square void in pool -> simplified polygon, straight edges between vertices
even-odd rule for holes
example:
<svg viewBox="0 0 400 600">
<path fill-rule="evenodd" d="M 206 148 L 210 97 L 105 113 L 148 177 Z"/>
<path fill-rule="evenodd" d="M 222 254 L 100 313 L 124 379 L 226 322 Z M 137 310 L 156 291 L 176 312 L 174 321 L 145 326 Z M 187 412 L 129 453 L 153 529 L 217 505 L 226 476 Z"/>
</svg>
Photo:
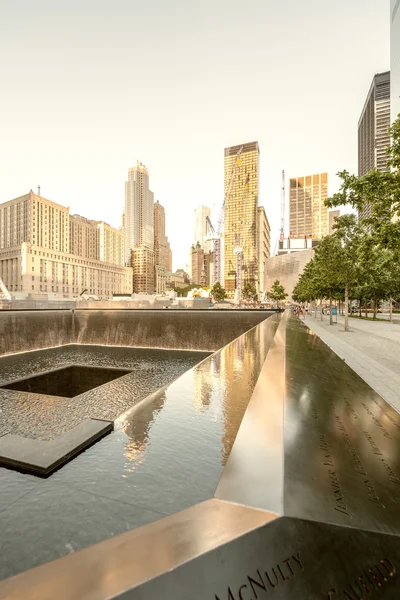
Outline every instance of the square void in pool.
<svg viewBox="0 0 400 600">
<path fill-rule="evenodd" d="M 40 394 L 72 398 L 99 386 L 116 379 L 131 372 L 131 370 L 127 370 L 115 368 L 92 367 L 76 365 L 72 365 L 67 367 L 50 371 L 16 381 L 0 386 L 1 388 L 26 392 L 31 392 Z"/>
</svg>

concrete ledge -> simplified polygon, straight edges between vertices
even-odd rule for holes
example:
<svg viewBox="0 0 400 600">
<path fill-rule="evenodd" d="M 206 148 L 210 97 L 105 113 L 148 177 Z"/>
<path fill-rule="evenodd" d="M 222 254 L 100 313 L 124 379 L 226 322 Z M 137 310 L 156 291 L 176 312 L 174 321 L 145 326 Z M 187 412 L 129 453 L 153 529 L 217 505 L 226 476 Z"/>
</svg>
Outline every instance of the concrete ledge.
<svg viewBox="0 0 400 600">
<path fill-rule="evenodd" d="M 0 438 L 0 465 L 42 476 L 48 476 L 57 468 L 65 463 L 92 444 L 102 438 L 113 430 L 113 422 L 96 419 L 88 419 L 63 435 L 51 441 L 44 441 L 25 438 L 16 435 L 6 434 Z"/>
</svg>

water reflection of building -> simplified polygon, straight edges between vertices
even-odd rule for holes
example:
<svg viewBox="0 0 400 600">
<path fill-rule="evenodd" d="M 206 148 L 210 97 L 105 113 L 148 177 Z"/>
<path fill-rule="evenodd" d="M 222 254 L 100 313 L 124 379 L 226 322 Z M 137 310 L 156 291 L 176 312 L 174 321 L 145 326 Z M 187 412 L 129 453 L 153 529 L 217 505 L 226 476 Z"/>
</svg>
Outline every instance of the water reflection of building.
<svg viewBox="0 0 400 600">
<path fill-rule="evenodd" d="M 214 389 L 213 382 L 214 363 L 212 358 L 207 363 L 207 365 L 204 369 L 201 365 L 193 370 L 194 388 L 194 405 L 197 412 L 206 410 L 210 406 Z"/>
<path fill-rule="evenodd" d="M 224 383 L 225 390 L 222 400 L 222 407 L 224 423 L 224 433 L 222 438 L 223 452 L 222 462 L 225 464 L 240 426 L 245 411 L 259 374 L 264 354 L 264 348 L 260 343 L 260 328 L 256 328 L 252 331 L 242 336 L 222 350 L 220 356 L 220 380 Z"/>
<path fill-rule="evenodd" d="M 125 457 L 127 461 L 125 466 L 125 470 L 132 471 L 140 464 L 142 464 L 149 439 L 151 430 L 157 416 L 162 409 L 166 401 L 166 396 L 165 392 L 160 392 L 150 401 L 140 406 L 135 410 L 127 415 L 125 422 L 124 420 L 123 428 L 128 438 L 125 444 Z"/>
</svg>

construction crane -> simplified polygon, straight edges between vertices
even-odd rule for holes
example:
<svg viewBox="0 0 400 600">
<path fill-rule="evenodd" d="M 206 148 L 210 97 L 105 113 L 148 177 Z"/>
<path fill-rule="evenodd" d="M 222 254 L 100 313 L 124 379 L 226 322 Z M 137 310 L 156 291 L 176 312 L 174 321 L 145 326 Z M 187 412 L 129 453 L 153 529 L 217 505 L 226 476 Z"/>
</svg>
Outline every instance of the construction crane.
<svg viewBox="0 0 400 600">
<path fill-rule="evenodd" d="M 279 245 L 279 241 L 284 241 L 284 235 L 285 213 L 285 172 L 286 171 L 282 170 L 282 174 L 281 197 L 281 223 L 279 237 L 276 242 L 274 253 L 274 255 L 277 255 L 277 253 Z"/>
<path fill-rule="evenodd" d="M 214 263 L 214 282 L 221 281 L 222 256 L 222 239 L 224 224 L 225 205 L 226 205 L 230 197 L 234 180 L 237 170 L 241 163 L 240 156 L 243 150 L 243 146 L 241 146 L 236 154 L 236 158 L 225 190 L 223 204 L 221 208 L 216 229 L 213 226 L 209 217 L 206 218 L 207 234 L 206 241 L 213 241 Z"/>
</svg>

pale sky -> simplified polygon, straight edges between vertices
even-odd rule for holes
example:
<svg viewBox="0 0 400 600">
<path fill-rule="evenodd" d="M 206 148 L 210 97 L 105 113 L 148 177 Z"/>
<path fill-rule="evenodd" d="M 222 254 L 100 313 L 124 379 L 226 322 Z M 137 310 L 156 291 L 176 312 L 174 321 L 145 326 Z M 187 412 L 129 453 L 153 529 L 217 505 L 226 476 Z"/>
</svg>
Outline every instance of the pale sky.
<svg viewBox="0 0 400 600">
<path fill-rule="evenodd" d="M 265 206 L 271 225 L 272 247 L 279 233 L 281 172 L 285 168 L 287 178 L 328 170 L 330 179 L 329 194 L 339 189 L 335 173 L 343 168 L 357 172 L 357 123 L 374 74 L 389 70 L 389 0 L 91 0 L 0 0 L 0 203 L 41 187 L 41 195 L 71 208 L 71 212 L 119 226 L 128 167 L 140 159 L 149 169 L 151 190 L 166 210 L 167 232 L 172 247 L 174 267 L 187 262 L 193 235 L 195 205 L 208 204 L 218 214 L 223 198 L 223 147 L 258 140 L 260 147 L 260 204 Z"/>
</svg>

